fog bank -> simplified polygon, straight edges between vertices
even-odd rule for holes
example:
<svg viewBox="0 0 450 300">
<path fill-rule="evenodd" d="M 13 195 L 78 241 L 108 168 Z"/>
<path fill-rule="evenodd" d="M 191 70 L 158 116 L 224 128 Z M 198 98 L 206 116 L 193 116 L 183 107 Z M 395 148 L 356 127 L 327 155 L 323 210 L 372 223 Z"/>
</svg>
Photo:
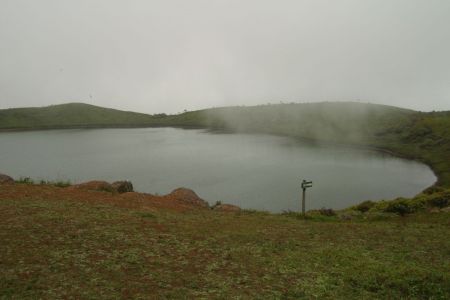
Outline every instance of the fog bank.
<svg viewBox="0 0 450 300">
<path fill-rule="evenodd" d="M 0 108 L 24 106 L 40 106 L 68 102 L 85 102 L 97 105 L 149 113 L 172 113 L 209 107 L 287 102 L 356 101 L 387 104 L 420 110 L 450 110 L 450 104 L 450 0 L 347 0 L 335 1 L 313 0 L 308 1 L 226 0 L 155 0 L 151 1 L 87 0 L 72 1 L 66 0 L 0 0 Z"/>
</svg>

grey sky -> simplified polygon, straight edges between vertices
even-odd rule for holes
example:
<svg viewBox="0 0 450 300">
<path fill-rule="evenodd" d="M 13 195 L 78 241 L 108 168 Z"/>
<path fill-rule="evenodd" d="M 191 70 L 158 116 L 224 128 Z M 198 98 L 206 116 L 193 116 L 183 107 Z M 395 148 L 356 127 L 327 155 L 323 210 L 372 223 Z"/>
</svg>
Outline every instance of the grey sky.
<svg viewBox="0 0 450 300">
<path fill-rule="evenodd" d="M 173 112 L 225 105 L 248 105 L 265 103 L 355 100 L 393 105 L 422 110 L 450 110 L 450 0 L 272 0 L 71 0 L 0 0 L 0 108 L 24 106 L 39 106 L 68 102 L 85 102 L 98 105 L 150 113 Z"/>
</svg>

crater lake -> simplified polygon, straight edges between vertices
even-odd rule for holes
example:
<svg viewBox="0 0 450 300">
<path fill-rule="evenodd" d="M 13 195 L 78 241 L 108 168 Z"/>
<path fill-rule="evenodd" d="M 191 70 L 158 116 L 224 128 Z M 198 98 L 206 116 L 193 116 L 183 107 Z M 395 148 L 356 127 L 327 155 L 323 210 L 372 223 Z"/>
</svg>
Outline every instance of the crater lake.
<svg viewBox="0 0 450 300">
<path fill-rule="evenodd" d="M 434 183 L 436 178 L 429 167 L 421 163 L 396 157 L 389 154 L 369 149 L 327 144 L 277 136 L 233 133 L 220 133 L 197 129 L 157 128 L 137 128 L 133 129 L 104 129 L 58 130 L 0 133 L 0 172 L 17 178 L 30 177 L 34 180 L 68 180 L 73 184 L 91 180 L 131 180 L 136 191 L 161 195 L 166 194 L 178 187 L 186 187 L 194 190 L 198 195 L 212 204 L 218 201 L 237 205 L 247 209 L 267 210 L 272 212 L 297 211 L 301 209 L 301 180 L 313 180 L 313 187 L 307 190 L 306 209 L 329 208 L 340 209 L 368 200 L 377 200 L 413 196 Z"/>
</svg>

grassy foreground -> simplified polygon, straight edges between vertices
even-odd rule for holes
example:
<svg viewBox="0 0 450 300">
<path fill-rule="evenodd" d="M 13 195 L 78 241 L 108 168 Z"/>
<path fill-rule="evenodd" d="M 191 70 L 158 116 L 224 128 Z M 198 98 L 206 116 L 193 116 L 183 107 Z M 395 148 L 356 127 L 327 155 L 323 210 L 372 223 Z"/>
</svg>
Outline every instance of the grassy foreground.
<svg viewBox="0 0 450 300">
<path fill-rule="evenodd" d="M 179 209 L 175 206 L 157 206 L 150 201 L 143 203 L 131 198 L 126 201 L 119 196 L 104 192 L 85 191 L 72 194 L 59 187 L 18 184 L 0 187 L 0 299 L 115 299 L 120 298 L 143 299 L 173 298 L 254 299 L 291 299 L 308 298 L 331 299 L 367 299 L 371 298 L 450 299 L 450 216 L 449 212 L 419 213 L 402 217 L 371 217 L 345 221 L 334 218 L 320 218 L 300 219 L 296 214 L 277 215 L 259 212 L 218 212 L 201 208 Z"/>
</svg>

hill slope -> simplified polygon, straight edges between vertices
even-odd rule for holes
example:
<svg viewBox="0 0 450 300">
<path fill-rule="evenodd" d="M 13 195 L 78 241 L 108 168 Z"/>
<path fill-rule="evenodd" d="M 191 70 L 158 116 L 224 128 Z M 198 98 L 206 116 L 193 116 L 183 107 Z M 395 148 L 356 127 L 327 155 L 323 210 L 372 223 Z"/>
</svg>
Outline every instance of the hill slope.
<svg viewBox="0 0 450 300">
<path fill-rule="evenodd" d="M 83 127 L 134 126 L 142 126 L 150 123 L 156 118 L 149 115 L 139 113 L 123 111 L 95 106 L 81 103 L 68 103 L 70 104 L 55 105 L 46 107 L 32 108 L 19 108 L 0 110 L 0 129 L 37 129 L 54 128 Z"/>
<path fill-rule="evenodd" d="M 224 128 L 235 131 L 258 132 L 332 142 L 374 147 L 389 151 L 407 158 L 423 161 L 432 167 L 439 179 L 437 185 L 450 187 L 450 111 L 424 113 L 387 106 L 355 103 L 320 103 L 318 104 L 293 104 L 271 105 L 256 107 L 237 107 L 214 109 L 188 113 L 178 116 L 191 126 L 196 122 L 206 127 L 215 128 Z"/>
<path fill-rule="evenodd" d="M 73 127 L 136 126 L 154 126 L 158 125 L 192 127 L 205 127 L 243 131 L 253 131 L 292 135 L 296 136 L 313 137 L 324 139 L 349 137 L 355 134 L 355 139 L 362 138 L 382 126 L 387 127 L 394 122 L 403 121 L 413 114 L 413 111 L 387 106 L 356 103 L 323 103 L 301 104 L 285 104 L 244 107 L 235 107 L 215 108 L 183 113 L 176 115 L 149 115 L 106 108 L 80 103 L 70 103 L 45 107 L 4 109 L 0 111 L 0 129 L 32 129 Z"/>
</svg>

